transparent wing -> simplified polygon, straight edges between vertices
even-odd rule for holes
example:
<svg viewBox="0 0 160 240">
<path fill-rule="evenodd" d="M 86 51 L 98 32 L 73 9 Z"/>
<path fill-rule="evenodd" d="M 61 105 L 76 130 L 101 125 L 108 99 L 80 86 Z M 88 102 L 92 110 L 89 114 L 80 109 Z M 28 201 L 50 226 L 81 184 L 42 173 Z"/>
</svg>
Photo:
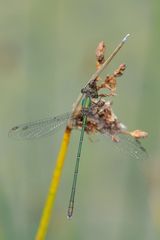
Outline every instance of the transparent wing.
<svg viewBox="0 0 160 240">
<path fill-rule="evenodd" d="M 38 138 L 49 134 L 53 134 L 55 130 L 63 124 L 66 123 L 71 116 L 71 113 L 66 113 L 55 117 L 51 117 L 40 120 L 35 121 L 18 125 L 9 130 L 9 137 L 12 137 L 20 139 L 27 139 Z"/>
<path fill-rule="evenodd" d="M 125 152 L 131 156 L 132 158 L 140 160 L 146 159 L 148 158 L 148 154 L 146 150 L 142 145 L 140 141 L 135 139 L 136 138 L 130 137 L 132 136 L 124 135 L 120 134 L 119 136 L 118 134 L 118 139 L 119 137 L 120 141 L 116 143 L 114 143 L 116 147 L 117 146 L 122 152 Z"/>
<path fill-rule="evenodd" d="M 103 134 L 111 141 L 112 141 L 113 145 L 120 151 L 134 159 L 141 160 L 146 159 L 148 158 L 148 154 L 146 150 L 142 145 L 140 141 L 128 135 L 124 135 L 120 134 L 116 137 L 119 138 L 119 142 L 113 142 L 111 139 L 111 138 L 112 137 L 107 134 Z"/>
</svg>

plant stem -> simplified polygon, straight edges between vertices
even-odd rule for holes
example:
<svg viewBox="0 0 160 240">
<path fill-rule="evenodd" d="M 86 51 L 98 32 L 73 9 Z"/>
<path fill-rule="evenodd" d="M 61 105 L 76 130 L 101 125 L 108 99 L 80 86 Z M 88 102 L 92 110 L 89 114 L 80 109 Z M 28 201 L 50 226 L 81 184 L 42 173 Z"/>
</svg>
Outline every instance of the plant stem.
<svg viewBox="0 0 160 240">
<path fill-rule="evenodd" d="M 69 142 L 71 133 L 71 129 L 70 129 L 67 127 L 64 133 L 61 145 L 57 159 L 55 169 L 54 169 L 52 178 L 48 194 L 45 204 L 43 212 L 41 218 L 40 222 L 35 239 L 36 240 L 44 240 L 47 232 L 48 226 L 50 221 L 51 215 L 55 200 L 57 190 L 59 185 L 60 179 L 62 172 L 63 167 L 65 158 L 66 155 Z"/>
</svg>

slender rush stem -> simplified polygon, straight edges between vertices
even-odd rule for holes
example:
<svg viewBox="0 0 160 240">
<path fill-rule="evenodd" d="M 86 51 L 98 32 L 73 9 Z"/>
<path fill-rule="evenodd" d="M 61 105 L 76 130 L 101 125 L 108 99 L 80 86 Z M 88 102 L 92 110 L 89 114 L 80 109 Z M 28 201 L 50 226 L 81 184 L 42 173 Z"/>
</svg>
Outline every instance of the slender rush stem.
<svg viewBox="0 0 160 240">
<path fill-rule="evenodd" d="M 67 128 L 66 129 L 64 133 L 61 145 L 57 159 L 56 165 L 54 170 L 48 194 L 40 222 L 35 239 L 36 240 L 44 240 L 46 235 L 47 230 L 51 216 L 52 210 L 55 200 L 57 190 L 59 185 L 60 179 L 62 173 L 62 169 L 64 164 L 65 157 L 66 155 L 69 142 L 70 139 L 71 129 Z"/>
</svg>

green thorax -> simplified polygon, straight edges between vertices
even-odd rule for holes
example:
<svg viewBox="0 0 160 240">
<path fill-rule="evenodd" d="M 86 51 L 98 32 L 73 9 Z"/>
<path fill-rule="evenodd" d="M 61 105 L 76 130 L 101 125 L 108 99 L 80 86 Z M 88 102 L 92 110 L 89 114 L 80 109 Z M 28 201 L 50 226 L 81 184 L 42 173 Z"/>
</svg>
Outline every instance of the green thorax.
<svg viewBox="0 0 160 240">
<path fill-rule="evenodd" d="M 91 105 L 91 98 L 89 96 L 85 96 L 82 100 L 82 108 L 89 108 Z"/>
</svg>

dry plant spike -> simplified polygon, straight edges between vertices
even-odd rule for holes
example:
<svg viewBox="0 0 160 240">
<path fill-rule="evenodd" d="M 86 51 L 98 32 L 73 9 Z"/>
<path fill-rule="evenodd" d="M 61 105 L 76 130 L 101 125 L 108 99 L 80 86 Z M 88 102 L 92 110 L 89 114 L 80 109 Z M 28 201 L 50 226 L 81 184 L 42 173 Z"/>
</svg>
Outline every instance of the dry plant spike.
<svg viewBox="0 0 160 240">
<path fill-rule="evenodd" d="M 117 82 L 116 78 L 122 76 L 125 69 L 126 69 L 126 65 L 124 64 L 120 64 L 120 66 L 114 71 L 113 75 L 107 75 L 106 79 L 102 83 L 101 85 L 97 86 L 98 91 L 99 90 L 104 88 L 105 90 L 105 88 L 109 90 L 111 92 L 105 96 L 115 96 L 116 94 L 116 90 Z"/>
<path fill-rule="evenodd" d="M 113 75 L 109 76 L 107 76 L 104 83 L 105 87 L 105 88 L 109 89 L 112 93 L 116 91 L 116 86 L 117 84 L 116 77 Z"/>
<path fill-rule="evenodd" d="M 112 60 L 114 57 L 119 51 L 123 46 L 127 39 L 130 35 L 131 34 L 127 34 L 118 45 L 107 59 L 101 66 L 101 67 L 97 69 L 97 70 L 94 74 L 93 73 L 91 77 L 84 87 L 86 87 L 89 83 L 97 78 L 109 64 Z M 82 92 L 78 97 L 74 105 L 73 104 L 73 108 L 72 113 L 75 114 L 73 113 L 77 110 L 76 109 L 80 103 L 81 100 L 83 96 Z"/>
<path fill-rule="evenodd" d="M 144 131 L 140 130 L 136 130 L 132 131 L 123 130 L 122 129 L 121 134 L 127 135 L 131 135 L 130 136 L 136 139 L 140 139 L 145 138 L 148 136 L 148 133 Z"/>
<path fill-rule="evenodd" d="M 106 49 L 104 41 L 101 41 L 98 45 L 96 51 L 96 69 L 99 69 L 101 65 L 105 62 L 105 58 L 104 53 L 105 55 L 105 49 Z"/>
<path fill-rule="evenodd" d="M 124 64 L 120 64 L 120 65 L 114 72 L 114 77 L 118 77 L 122 76 L 125 69 L 126 69 L 126 65 Z"/>
<path fill-rule="evenodd" d="M 127 130 L 124 124 L 120 122 L 114 113 L 111 105 L 112 105 L 110 101 L 105 101 L 104 97 L 116 96 L 117 78 L 122 76 L 126 68 L 126 64 L 120 64 L 118 68 L 114 72 L 112 75 L 108 75 L 103 82 L 103 79 L 101 85 L 97 85 L 99 79 L 97 79 L 97 74 L 95 80 L 93 80 L 87 85 L 89 91 L 93 91 L 95 88 L 98 93 L 98 99 L 94 99 L 91 95 L 91 106 L 89 111 L 87 115 L 87 126 L 85 130 L 87 134 L 95 134 L 97 131 L 103 134 L 110 135 L 113 142 L 117 142 L 117 143 L 121 141 L 118 136 L 119 134 L 124 135 L 128 135 L 137 140 L 148 136 L 148 133 L 141 130 L 136 130 L 131 132 Z M 103 41 L 98 44 L 96 51 L 96 65 L 99 71 L 105 63 L 104 56 L 105 48 L 105 44 Z M 72 128 L 77 128 L 81 129 L 82 126 L 83 114 L 80 108 L 76 113 L 76 117 L 72 123 Z M 105 89 L 109 90 L 108 94 L 103 93 L 99 93 L 100 90 L 106 90 Z M 129 35 L 128 33 L 122 41 L 123 44 Z M 112 58 L 114 55 L 112 53 Z"/>
<path fill-rule="evenodd" d="M 148 135 L 148 133 L 144 131 L 140 130 L 135 130 L 131 132 L 130 131 L 130 135 L 135 138 L 138 139 L 142 138 L 146 138 Z"/>
</svg>

